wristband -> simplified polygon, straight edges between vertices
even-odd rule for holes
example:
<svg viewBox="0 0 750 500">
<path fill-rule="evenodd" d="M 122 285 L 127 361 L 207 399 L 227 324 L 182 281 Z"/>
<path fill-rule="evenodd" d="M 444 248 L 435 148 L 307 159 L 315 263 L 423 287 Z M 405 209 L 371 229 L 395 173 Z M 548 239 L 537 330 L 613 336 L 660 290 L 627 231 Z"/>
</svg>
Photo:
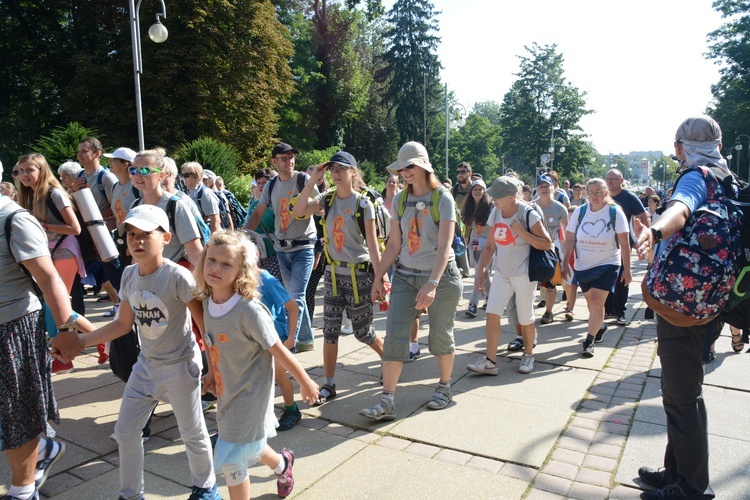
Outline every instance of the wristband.
<svg viewBox="0 0 750 500">
<path fill-rule="evenodd" d="M 653 228 L 650 228 L 655 244 L 656 243 L 660 243 L 662 240 L 662 234 L 661 230 Z"/>
<path fill-rule="evenodd" d="M 434 279 L 430 278 L 429 280 L 428 278 L 428 283 L 434 284 L 436 288 L 438 285 L 438 281 Z"/>
<path fill-rule="evenodd" d="M 72 331 L 77 330 L 77 325 L 72 322 L 68 322 L 70 323 L 65 323 L 57 326 L 57 330 L 60 331 Z"/>
</svg>

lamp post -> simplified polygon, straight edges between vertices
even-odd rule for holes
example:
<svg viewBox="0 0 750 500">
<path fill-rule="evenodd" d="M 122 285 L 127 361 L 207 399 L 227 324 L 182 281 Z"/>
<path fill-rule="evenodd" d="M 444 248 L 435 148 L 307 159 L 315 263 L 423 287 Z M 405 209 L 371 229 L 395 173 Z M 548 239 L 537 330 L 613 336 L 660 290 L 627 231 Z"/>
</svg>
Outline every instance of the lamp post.
<svg viewBox="0 0 750 500">
<path fill-rule="evenodd" d="M 142 57 L 140 35 L 140 25 L 139 16 L 142 0 L 129 0 L 129 7 L 133 56 L 134 77 L 135 85 L 135 98 L 137 119 L 139 146 L 140 150 L 144 150 L 145 146 L 143 126 L 140 81 L 140 75 L 143 71 Z M 160 17 L 166 18 L 166 8 L 164 0 L 160 0 L 162 7 L 162 12 L 156 14 L 156 21 L 149 29 L 149 36 L 154 43 L 163 43 L 168 38 L 168 30 L 161 23 Z"/>
<path fill-rule="evenodd" d="M 449 179 L 449 148 L 450 132 L 451 128 L 461 128 L 465 123 L 465 117 L 467 114 L 466 108 L 460 103 L 449 104 L 448 97 L 448 86 L 446 82 L 445 87 L 445 117 L 446 123 L 445 146 L 445 157 L 446 179 Z M 453 117 L 454 113 L 458 113 L 458 118 Z"/>
<path fill-rule="evenodd" d="M 738 155 L 737 163 L 738 177 L 740 174 L 739 170 L 741 167 L 740 163 L 741 161 L 741 150 L 744 149 L 740 139 L 744 137 L 747 138 L 750 146 L 750 137 L 746 134 L 741 134 L 736 137 L 735 146 L 736 151 L 737 149 L 737 157 Z M 750 181 L 750 152 L 749 154 L 748 178 Z"/>
<path fill-rule="evenodd" d="M 555 130 L 560 130 L 562 126 L 558 125 L 552 126 L 551 133 L 550 145 L 548 149 L 550 156 L 550 162 L 551 160 L 550 169 L 554 171 L 555 148 L 556 144 L 563 144 L 556 150 L 562 154 L 565 150 L 566 143 L 561 137 L 555 140 L 554 135 Z"/>
</svg>

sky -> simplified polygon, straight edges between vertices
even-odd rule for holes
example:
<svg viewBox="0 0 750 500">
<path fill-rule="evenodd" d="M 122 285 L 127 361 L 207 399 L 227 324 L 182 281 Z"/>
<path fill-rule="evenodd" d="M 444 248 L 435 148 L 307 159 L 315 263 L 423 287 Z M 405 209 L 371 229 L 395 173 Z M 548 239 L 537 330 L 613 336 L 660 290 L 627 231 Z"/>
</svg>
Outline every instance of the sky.
<svg viewBox="0 0 750 500">
<path fill-rule="evenodd" d="M 435 9 L 442 12 L 438 17 L 441 41 L 437 54 L 443 66 L 442 80 L 469 111 L 475 102 L 490 100 L 500 103 L 519 72 L 519 55 L 529 55 L 524 48 L 535 42 L 540 45 L 557 44 L 557 51 L 564 56 L 563 68 L 567 81 L 586 94 L 586 108 L 596 112 L 581 119 L 581 126 L 600 154 L 626 154 L 632 151 L 662 151 L 668 154 L 673 152 L 674 131 L 685 118 L 704 113 L 711 100 L 710 86 L 719 80 L 719 66 L 703 57 L 708 49 L 707 34 L 722 25 L 722 17 L 711 8 L 710 0 L 477 0 L 432 0 Z M 384 0 L 384 4 L 388 10 L 395 0 Z"/>
</svg>

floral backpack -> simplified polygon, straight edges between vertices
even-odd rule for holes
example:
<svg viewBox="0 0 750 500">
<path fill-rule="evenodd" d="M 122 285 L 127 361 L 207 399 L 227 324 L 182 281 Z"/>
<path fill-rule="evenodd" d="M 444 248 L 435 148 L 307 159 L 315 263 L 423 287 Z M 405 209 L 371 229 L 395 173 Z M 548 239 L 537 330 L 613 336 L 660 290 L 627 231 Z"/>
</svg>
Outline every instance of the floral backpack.
<svg viewBox="0 0 750 500">
<path fill-rule="evenodd" d="M 647 273 L 642 284 L 643 295 L 646 302 L 654 311 L 675 326 L 694 326 L 708 323 L 721 313 L 732 291 L 740 266 L 740 229 L 743 222 L 743 212 L 725 195 L 723 187 L 709 167 L 702 166 L 688 168 L 683 174 L 692 171 L 699 171 L 703 176 L 707 189 L 707 201 L 692 213 L 684 227 L 669 240 L 666 247 L 654 261 Z"/>
</svg>

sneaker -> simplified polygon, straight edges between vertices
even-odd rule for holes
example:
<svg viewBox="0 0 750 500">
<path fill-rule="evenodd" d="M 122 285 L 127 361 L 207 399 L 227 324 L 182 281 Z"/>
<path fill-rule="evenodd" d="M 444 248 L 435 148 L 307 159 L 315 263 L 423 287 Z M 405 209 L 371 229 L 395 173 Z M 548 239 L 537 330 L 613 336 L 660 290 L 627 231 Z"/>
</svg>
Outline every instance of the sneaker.
<svg viewBox="0 0 750 500">
<path fill-rule="evenodd" d="M 292 470 L 294 462 L 294 456 L 293 452 L 285 448 L 284 448 L 281 453 L 285 460 L 286 464 L 285 470 L 280 474 L 275 474 L 277 478 L 277 493 L 280 498 L 286 498 L 292 492 L 294 485 L 294 479 L 292 474 Z"/>
<path fill-rule="evenodd" d="M 476 317 L 477 313 L 477 306 L 473 304 L 469 304 L 469 305 L 465 312 L 465 315 L 472 318 Z"/>
<path fill-rule="evenodd" d="M 529 354 L 524 354 L 519 365 L 518 372 L 524 374 L 528 374 L 532 372 L 534 368 L 535 361 L 533 356 Z"/>
<path fill-rule="evenodd" d="M 605 334 L 608 328 L 606 324 L 602 324 L 595 337 L 594 343 L 600 343 L 603 341 L 603 337 Z"/>
<path fill-rule="evenodd" d="M 390 403 L 381 399 L 379 403 L 372 407 L 360 410 L 359 414 L 376 421 L 391 421 L 395 419 L 395 403 Z"/>
<path fill-rule="evenodd" d="M 574 314 L 572 310 L 570 309 L 566 309 L 564 315 L 566 320 L 569 321 L 573 321 L 574 319 Z"/>
<path fill-rule="evenodd" d="M 475 362 L 466 366 L 467 370 L 471 372 L 480 374 L 497 375 L 498 371 L 497 363 L 494 363 L 486 357 L 484 355 L 482 358 L 475 361 Z"/>
<path fill-rule="evenodd" d="M 277 430 L 282 431 L 288 430 L 292 428 L 298 424 L 302 417 L 301 411 L 296 406 L 292 409 L 285 408 L 279 420 L 279 425 Z"/>
<path fill-rule="evenodd" d="M 616 320 L 617 325 L 624 326 L 625 326 L 628 324 L 628 320 L 626 318 L 624 314 L 619 316 L 618 316 Z"/>
<path fill-rule="evenodd" d="M 58 374 L 62 374 L 71 373 L 75 370 L 72 362 L 64 363 L 55 357 L 52 362 L 51 372 L 53 375 Z"/>
<path fill-rule="evenodd" d="M 586 358 L 590 358 L 594 356 L 594 342 L 586 340 L 585 342 L 584 340 L 583 346 L 582 357 Z"/>
<path fill-rule="evenodd" d="M 103 316 L 106 317 L 115 317 L 119 308 L 119 304 L 114 304 L 110 310 L 104 312 Z"/>
<path fill-rule="evenodd" d="M 43 486 L 49 474 L 51 467 L 60 460 L 65 453 L 66 449 L 65 443 L 61 441 L 55 441 L 51 439 L 46 439 L 45 452 L 46 458 L 38 461 L 36 464 L 35 473 L 35 485 L 38 491 Z M 58 445 L 57 452 L 53 454 L 55 442 Z"/>
<path fill-rule="evenodd" d="M 552 312 L 545 312 L 542 317 L 540 321 L 541 324 L 548 324 L 552 322 L 553 320 L 553 316 Z"/>
<path fill-rule="evenodd" d="M 644 500 L 671 500 L 691 498 L 685 492 L 678 484 L 675 483 L 664 486 L 666 487 L 660 489 L 641 492 L 640 498 Z"/>
<path fill-rule="evenodd" d="M 409 362 L 411 362 L 420 357 L 421 355 L 421 351 L 419 350 L 418 349 L 416 353 L 410 351 L 409 354 Z"/>
<path fill-rule="evenodd" d="M 536 308 L 541 308 L 546 307 L 546 300 L 541 300 L 536 306 Z"/>
<path fill-rule="evenodd" d="M 487 308 L 487 302 L 485 301 L 483 305 L 480 308 L 484 310 L 488 309 Z"/>
<path fill-rule="evenodd" d="M 220 493 L 216 484 L 215 484 L 210 488 L 201 488 L 193 485 L 192 493 L 188 498 L 188 500 L 222 500 L 222 497 Z"/>
<path fill-rule="evenodd" d="M 1 500 L 22 500 L 18 497 L 9 495 L 5 495 L 5 496 L 0 497 Z M 29 500 L 39 500 L 39 493 L 37 489 L 30 498 L 29 496 Z"/>
<path fill-rule="evenodd" d="M 523 350 L 524 344 L 523 338 L 521 337 L 517 337 L 517 338 L 511 341 L 508 345 L 507 349 L 514 352 Z"/>
<path fill-rule="evenodd" d="M 310 342 L 308 343 L 297 343 L 295 347 L 297 353 L 312 351 L 315 349 L 314 342 Z M 343 330 L 342 328 L 342 332 L 343 334 Z"/>
<path fill-rule="evenodd" d="M 657 488 L 662 488 L 674 482 L 671 475 L 667 473 L 665 469 L 661 468 L 657 470 L 646 466 L 638 468 L 638 475 L 640 479 L 650 486 Z"/>
<path fill-rule="evenodd" d="M 341 334 L 344 335 L 349 335 L 353 333 L 353 327 L 351 319 L 347 317 L 345 321 L 343 323 L 341 329 Z"/>
<path fill-rule="evenodd" d="M 427 408 L 431 410 L 437 410 L 444 409 L 452 400 L 452 392 L 450 386 L 442 386 L 438 385 L 433 395 L 427 404 Z"/>
</svg>

